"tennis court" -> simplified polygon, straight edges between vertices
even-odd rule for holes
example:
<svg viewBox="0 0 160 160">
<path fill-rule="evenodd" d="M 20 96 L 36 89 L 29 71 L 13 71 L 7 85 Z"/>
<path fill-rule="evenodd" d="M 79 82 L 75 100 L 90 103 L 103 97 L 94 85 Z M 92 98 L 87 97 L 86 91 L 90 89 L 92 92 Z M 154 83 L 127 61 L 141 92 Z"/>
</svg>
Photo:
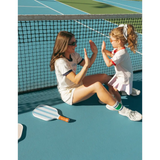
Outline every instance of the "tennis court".
<svg viewBox="0 0 160 160">
<path fill-rule="evenodd" d="M 57 14 L 55 15 L 62 14 L 60 15 L 66 14 L 70 15 L 75 14 L 130 14 L 141 13 L 142 11 L 142 2 L 138 2 L 138 4 L 137 5 L 137 1 L 122 1 L 118 2 L 122 5 L 117 4 L 117 2 L 111 1 L 113 2 L 101 0 L 93 1 L 95 0 L 78 0 L 74 1 L 70 0 L 26 0 L 18 0 L 18 13 L 19 15 L 26 14 L 30 14 L 28 15 L 35 14 Z M 138 8 L 137 8 L 133 6 L 138 6 Z"/>
<path fill-rule="evenodd" d="M 133 54 L 129 49 L 127 49 L 130 55 L 134 71 L 134 78 L 133 87 L 140 90 L 141 94 L 135 97 L 131 96 L 121 96 L 124 106 L 142 113 L 142 33 L 141 14 L 114 15 L 93 15 L 83 12 L 79 8 L 77 14 L 83 15 L 67 15 L 61 7 L 57 7 L 63 10 L 57 10 L 62 14 L 54 16 L 58 12 L 53 10 L 53 6 L 48 5 L 58 1 L 45 0 L 38 3 L 32 0 L 35 14 L 41 14 L 40 11 L 45 11 L 45 14 L 53 14 L 44 16 L 28 14 L 28 11 L 25 11 L 28 15 L 19 16 L 18 23 L 18 104 L 18 122 L 22 124 L 24 128 L 22 136 L 18 143 L 18 156 L 19 160 L 54 160 L 83 160 L 97 159 L 106 160 L 117 160 L 121 159 L 126 160 L 142 160 L 142 121 L 138 122 L 131 122 L 128 118 L 121 116 L 115 112 L 106 109 L 105 105 L 100 104 L 96 95 L 87 100 L 71 106 L 62 101 L 56 87 L 57 83 L 54 72 L 50 72 L 49 64 L 56 36 L 59 31 L 64 30 L 73 32 L 78 42 L 76 50 L 83 57 L 83 47 L 86 47 L 89 58 L 92 54 L 88 44 L 89 39 L 93 40 L 97 46 L 99 51 L 95 63 L 87 72 L 88 75 L 100 73 L 105 73 L 111 75 L 115 74 L 113 66 L 108 69 L 104 63 L 100 50 L 102 41 L 106 42 L 108 49 L 112 50 L 109 40 L 108 34 L 112 28 L 116 28 L 120 22 L 131 23 L 135 25 L 138 36 L 138 44 L 137 53 Z M 34 117 L 31 112 L 40 104 L 48 105 L 57 108 L 60 115 L 72 119 L 69 123 L 58 120 L 52 120 L 47 122 Z M 29 1 L 25 5 L 23 8 L 31 8 Z M 67 12 L 70 14 L 71 9 Z M 74 10 L 76 8 L 70 7 Z M 79 71 L 81 67 L 76 70 Z"/>
</svg>

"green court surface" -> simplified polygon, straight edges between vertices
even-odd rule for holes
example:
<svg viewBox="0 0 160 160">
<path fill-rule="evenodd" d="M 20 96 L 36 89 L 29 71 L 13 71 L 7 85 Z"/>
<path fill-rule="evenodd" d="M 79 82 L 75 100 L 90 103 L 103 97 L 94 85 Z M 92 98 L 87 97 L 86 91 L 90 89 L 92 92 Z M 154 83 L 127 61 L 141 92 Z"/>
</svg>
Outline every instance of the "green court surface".
<svg viewBox="0 0 160 160">
<path fill-rule="evenodd" d="M 120 14 L 124 14 L 137 13 L 135 12 L 124 9 L 113 6 L 103 3 L 98 2 L 91 0 L 75 0 L 77 1 L 69 0 L 58 0 L 56 1 L 61 2 L 70 6 L 81 10 L 86 12 L 90 14 L 118 14 L 116 13 Z"/>
</svg>

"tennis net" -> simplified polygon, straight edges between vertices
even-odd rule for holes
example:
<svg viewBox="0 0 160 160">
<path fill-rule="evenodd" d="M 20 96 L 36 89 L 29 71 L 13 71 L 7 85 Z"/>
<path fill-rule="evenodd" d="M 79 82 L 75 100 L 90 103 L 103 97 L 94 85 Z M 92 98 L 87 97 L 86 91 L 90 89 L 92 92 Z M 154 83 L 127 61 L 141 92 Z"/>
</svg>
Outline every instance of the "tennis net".
<svg viewBox="0 0 160 160">
<path fill-rule="evenodd" d="M 106 47 L 109 51 L 113 49 L 110 43 L 109 38 L 109 32 L 120 24 L 132 24 L 135 28 L 138 35 L 138 42 L 137 53 L 135 54 L 127 48 L 131 58 L 133 69 L 135 71 L 142 70 L 142 14 L 120 14 L 118 15 L 19 15 L 18 18 L 18 92 L 21 93 L 48 88 L 58 85 L 57 84 L 55 73 L 50 71 L 50 61 L 53 50 L 54 45 L 57 34 L 61 31 L 68 31 L 73 33 L 78 41 L 76 51 L 84 58 L 84 49 L 85 47 L 90 58 L 92 54 L 89 43 L 90 38 L 96 45 L 98 49 L 98 54 L 96 59 L 92 67 L 88 70 L 87 75 L 90 75 L 100 73 L 105 73 L 109 75 L 115 75 L 114 67 L 108 68 L 105 64 L 101 53 L 101 49 L 102 41 L 106 41 Z M 77 72 L 79 72 L 81 68 L 78 65 Z"/>
</svg>

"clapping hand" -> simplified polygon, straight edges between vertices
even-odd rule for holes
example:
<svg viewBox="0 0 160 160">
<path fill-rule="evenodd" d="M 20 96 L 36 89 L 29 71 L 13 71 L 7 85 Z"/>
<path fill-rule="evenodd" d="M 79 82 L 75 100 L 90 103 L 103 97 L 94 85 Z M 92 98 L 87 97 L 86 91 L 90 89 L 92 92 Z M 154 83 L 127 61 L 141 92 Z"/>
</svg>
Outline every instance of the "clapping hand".
<svg viewBox="0 0 160 160">
<path fill-rule="evenodd" d="M 88 57 L 87 53 L 86 48 L 84 48 L 84 52 L 85 64 L 88 69 L 90 65 L 90 59 Z"/>
<path fill-rule="evenodd" d="M 102 53 L 104 53 L 106 49 L 106 45 L 104 41 L 103 40 L 101 49 Z"/>
<path fill-rule="evenodd" d="M 90 46 L 91 49 L 94 54 L 97 54 L 98 52 L 98 50 L 95 44 L 92 40 L 89 40 Z"/>
</svg>

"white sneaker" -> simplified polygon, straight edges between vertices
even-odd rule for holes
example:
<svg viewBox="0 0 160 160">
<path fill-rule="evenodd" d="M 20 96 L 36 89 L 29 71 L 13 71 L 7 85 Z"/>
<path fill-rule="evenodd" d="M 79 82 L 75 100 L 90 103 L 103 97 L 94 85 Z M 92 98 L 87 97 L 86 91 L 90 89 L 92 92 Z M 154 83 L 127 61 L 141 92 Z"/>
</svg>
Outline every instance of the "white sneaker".
<svg viewBox="0 0 160 160">
<path fill-rule="evenodd" d="M 140 121 L 142 119 L 142 115 L 138 112 L 137 111 L 133 111 L 125 107 L 123 107 L 122 111 L 119 111 L 119 114 L 127 117 L 132 121 Z"/>
<path fill-rule="evenodd" d="M 140 95 L 141 91 L 137 89 L 133 88 L 132 89 L 132 93 L 131 94 L 132 96 L 136 96 Z M 127 94 L 125 91 L 121 91 L 121 95 L 124 96 L 128 95 Z"/>
<path fill-rule="evenodd" d="M 131 94 L 132 96 L 136 96 L 140 95 L 140 90 L 138 90 L 134 88 L 132 88 L 132 93 Z"/>
</svg>

